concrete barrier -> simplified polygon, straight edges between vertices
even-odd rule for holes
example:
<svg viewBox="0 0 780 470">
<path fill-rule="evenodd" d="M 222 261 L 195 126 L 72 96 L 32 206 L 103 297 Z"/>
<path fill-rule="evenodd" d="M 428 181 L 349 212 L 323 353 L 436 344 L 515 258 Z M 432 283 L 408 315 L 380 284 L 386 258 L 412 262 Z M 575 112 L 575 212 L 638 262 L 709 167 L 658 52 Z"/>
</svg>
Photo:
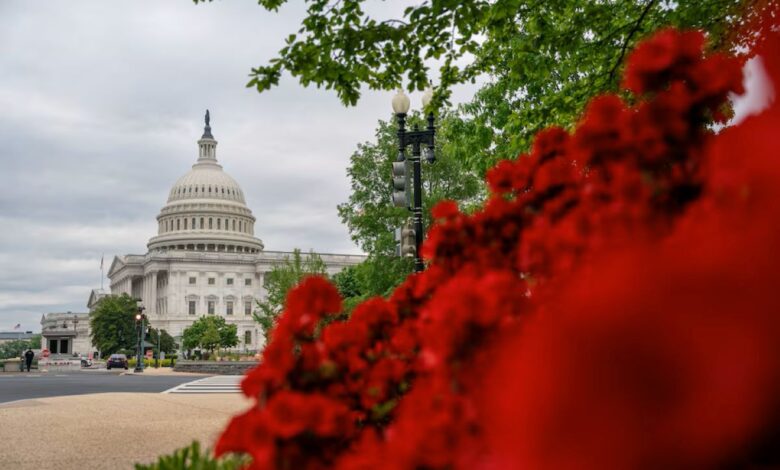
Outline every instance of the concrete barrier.
<svg viewBox="0 0 780 470">
<path fill-rule="evenodd" d="M 21 369 L 21 359 L 8 359 L 3 361 L 2 367 L 4 372 L 19 372 Z"/>
<path fill-rule="evenodd" d="M 72 371 L 81 369 L 81 363 L 80 359 L 41 359 L 38 363 L 38 368 L 42 371 Z"/>
<path fill-rule="evenodd" d="M 257 361 L 197 361 L 177 360 L 173 371 L 180 372 L 201 373 L 221 375 L 243 375 L 245 372 L 259 364 Z"/>
</svg>

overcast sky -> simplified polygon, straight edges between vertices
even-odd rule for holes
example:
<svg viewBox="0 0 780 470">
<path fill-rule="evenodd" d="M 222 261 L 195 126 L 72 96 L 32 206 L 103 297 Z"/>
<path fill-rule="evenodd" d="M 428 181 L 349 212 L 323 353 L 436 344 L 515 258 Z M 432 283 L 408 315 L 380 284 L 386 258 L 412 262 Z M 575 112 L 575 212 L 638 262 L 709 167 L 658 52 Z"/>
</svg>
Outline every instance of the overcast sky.
<svg viewBox="0 0 780 470">
<path fill-rule="evenodd" d="M 356 143 L 372 139 L 377 120 L 389 118 L 392 93 L 366 92 L 357 107 L 344 108 L 332 91 L 303 88 L 287 76 L 278 88 L 262 94 L 244 87 L 251 67 L 263 64 L 283 46 L 283 38 L 297 30 L 304 13 L 301 1 L 291 1 L 277 14 L 268 13 L 251 0 L 195 5 L 189 0 L 53 1 L 1 0 L 0 5 L 0 273 L 0 331 L 12 329 L 19 322 L 24 330 L 40 331 L 40 314 L 55 311 L 85 311 L 89 291 L 101 285 L 100 259 L 104 254 L 106 272 L 114 255 L 145 253 L 147 240 L 156 233 L 156 218 L 174 182 L 195 162 L 205 109 L 210 108 L 213 134 L 218 141 L 217 156 L 226 171 L 239 182 L 257 219 L 256 234 L 269 250 L 311 249 L 333 253 L 360 253 L 337 216 L 336 205 L 346 200 L 350 191 L 346 170 Z M 411 1 L 377 2 L 382 14 L 395 14 Z M 455 90 L 454 103 L 469 100 L 475 88 L 462 87 Z M 419 106 L 419 96 L 412 96 L 413 106 Z"/>
<path fill-rule="evenodd" d="M 146 253 L 146 244 L 157 228 L 155 217 L 165 202 L 171 186 L 195 162 L 205 109 L 210 108 L 213 134 L 218 141 L 217 155 L 226 172 L 239 182 L 257 219 L 256 234 L 269 250 L 311 249 L 333 253 L 360 253 L 337 216 L 336 205 L 346 200 L 350 190 L 345 168 L 357 143 L 371 139 L 378 120 L 390 117 L 392 93 L 367 93 L 356 108 L 343 108 L 333 91 L 303 88 L 288 76 L 277 89 L 261 94 L 245 87 L 251 67 L 266 63 L 283 45 L 283 38 L 297 30 L 304 13 L 302 2 L 294 1 L 272 15 L 250 0 L 194 5 L 190 0 L 64 1 L 39 2 L 4 0 L 0 1 L 0 261 L 0 331 L 11 329 L 19 322 L 24 330 L 40 330 L 40 314 L 53 311 L 85 311 L 89 290 L 100 286 L 100 258 L 104 253 L 106 272 L 114 255 Z M 409 1 L 396 1 L 377 4 L 393 14 Z M 456 91 L 456 102 L 468 99 L 473 91 L 466 87 Z M 419 96 L 412 96 L 413 106 L 419 106 Z"/>
</svg>

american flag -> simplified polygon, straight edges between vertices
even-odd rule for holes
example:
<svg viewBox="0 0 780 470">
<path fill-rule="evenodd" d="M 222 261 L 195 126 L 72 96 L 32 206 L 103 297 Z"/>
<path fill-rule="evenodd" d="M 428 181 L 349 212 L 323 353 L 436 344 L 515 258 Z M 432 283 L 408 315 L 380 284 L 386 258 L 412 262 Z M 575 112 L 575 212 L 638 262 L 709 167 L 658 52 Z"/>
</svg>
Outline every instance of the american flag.
<svg viewBox="0 0 780 470">
<path fill-rule="evenodd" d="M 20 329 L 21 328 L 21 324 L 19 323 L 14 326 L 14 330 Z"/>
</svg>

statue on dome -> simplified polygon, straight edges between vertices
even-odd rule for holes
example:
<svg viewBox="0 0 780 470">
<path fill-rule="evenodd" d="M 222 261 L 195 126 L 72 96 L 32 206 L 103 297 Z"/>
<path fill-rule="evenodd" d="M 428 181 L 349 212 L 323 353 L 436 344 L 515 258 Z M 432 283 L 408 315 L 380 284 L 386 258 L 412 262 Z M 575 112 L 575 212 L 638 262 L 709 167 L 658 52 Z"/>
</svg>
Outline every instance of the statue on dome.
<svg viewBox="0 0 780 470">
<path fill-rule="evenodd" d="M 208 128 L 210 125 L 210 116 L 208 108 L 206 111 L 205 118 L 205 123 Z"/>
</svg>

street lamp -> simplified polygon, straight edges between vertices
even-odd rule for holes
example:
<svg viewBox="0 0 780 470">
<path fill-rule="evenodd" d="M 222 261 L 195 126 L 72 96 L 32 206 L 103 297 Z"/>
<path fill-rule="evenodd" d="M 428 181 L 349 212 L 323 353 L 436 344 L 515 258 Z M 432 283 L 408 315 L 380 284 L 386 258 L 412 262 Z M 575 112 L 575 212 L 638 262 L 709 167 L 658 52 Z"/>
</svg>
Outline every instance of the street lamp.
<svg viewBox="0 0 780 470">
<path fill-rule="evenodd" d="M 413 223 L 415 242 L 415 271 L 420 272 L 424 270 L 424 265 L 420 251 L 423 239 L 422 200 L 421 167 L 421 148 L 425 146 L 425 157 L 430 164 L 435 162 L 434 144 L 435 135 L 434 116 L 432 111 L 428 112 L 427 119 L 428 127 L 421 131 L 415 123 L 412 131 L 406 131 L 405 127 L 406 117 L 410 107 L 410 100 L 400 89 L 392 100 L 392 107 L 398 122 L 398 132 L 399 150 L 397 159 L 393 164 L 393 204 L 397 207 L 407 207 L 413 214 Z M 410 208 L 408 204 L 406 178 L 406 149 L 408 145 L 412 145 L 412 154 L 410 159 L 412 163 L 412 185 L 413 203 Z M 433 90 L 429 87 L 423 95 L 422 102 L 424 109 L 428 108 L 433 95 Z"/>
<path fill-rule="evenodd" d="M 137 299 L 138 304 L 137 309 L 137 313 L 135 317 L 137 333 L 137 342 L 136 365 L 134 369 L 135 373 L 143 372 L 143 348 L 144 326 L 146 316 L 143 314 L 144 308 Z"/>
</svg>

